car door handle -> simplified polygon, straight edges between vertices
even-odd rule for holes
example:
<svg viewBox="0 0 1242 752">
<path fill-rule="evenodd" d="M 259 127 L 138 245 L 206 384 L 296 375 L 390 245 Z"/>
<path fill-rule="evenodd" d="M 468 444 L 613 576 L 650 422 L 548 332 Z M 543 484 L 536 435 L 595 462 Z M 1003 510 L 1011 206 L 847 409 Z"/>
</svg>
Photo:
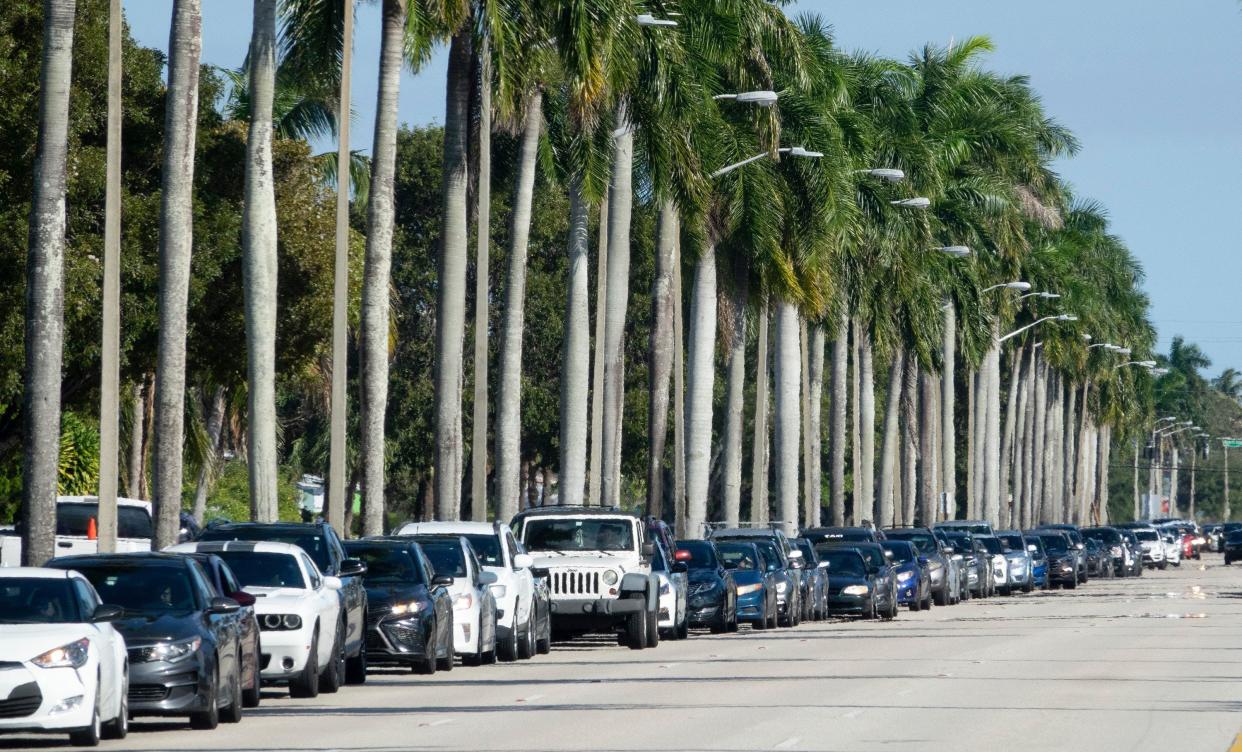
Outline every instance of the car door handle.
<svg viewBox="0 0 1242 752">
<path fill-rule="evenodd" d="M 71 548 L 72 544 L 68 541 L 58 541 L 57 546 L 61 548 Z"/>
</svg>

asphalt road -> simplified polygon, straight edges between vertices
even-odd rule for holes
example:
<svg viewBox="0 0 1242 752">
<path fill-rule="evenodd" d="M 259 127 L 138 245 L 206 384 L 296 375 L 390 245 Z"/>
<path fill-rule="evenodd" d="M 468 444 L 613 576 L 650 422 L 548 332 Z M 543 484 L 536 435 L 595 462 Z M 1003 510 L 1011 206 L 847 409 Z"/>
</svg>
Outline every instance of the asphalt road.
<svg viewBox="0 0 1242 752">
<path fill-rule="evenodd" d="M 1074 591 L 1055 591 L 966 603 L 916 614 L 903 611 L 894 623 L 831 622 L 778 631 L 721 636 L 694 634 L 690 640 L 636 653 L 601 638 L 557 645 L 552 654 L 522 663 L 463 669 L 424 678 L 403 672 L 373 674 L 365 686 L 301 701 L 273 691 L 237 725 L 204 732 L 166 721 L 136 720 L 128 740 L 102 743 L 105 750 L 431 750 L 955 750 L 1229 750 L 1242 726 L 1242 567 L 1224 568 L 1219 554 L 1205 554 L 1204 560 L 1131 579 L 1095 581 Z M 65 742 L 53 737 L 0 737 L 0 749 L 58 747 Z"/>
</svg>

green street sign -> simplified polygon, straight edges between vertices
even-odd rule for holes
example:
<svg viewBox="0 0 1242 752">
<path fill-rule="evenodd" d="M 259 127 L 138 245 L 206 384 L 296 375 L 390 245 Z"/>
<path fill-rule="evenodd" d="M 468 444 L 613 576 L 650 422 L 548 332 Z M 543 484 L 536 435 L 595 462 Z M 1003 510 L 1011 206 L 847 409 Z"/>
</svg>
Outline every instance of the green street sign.
<svg viewBox="0 0 1242 752">
<path fill-rule="evenodd" d="M 1229 448 L 1242 448 L 1242 439 L 1229 438 L 1221 439 L 1223 446 Z"/>
</svg>

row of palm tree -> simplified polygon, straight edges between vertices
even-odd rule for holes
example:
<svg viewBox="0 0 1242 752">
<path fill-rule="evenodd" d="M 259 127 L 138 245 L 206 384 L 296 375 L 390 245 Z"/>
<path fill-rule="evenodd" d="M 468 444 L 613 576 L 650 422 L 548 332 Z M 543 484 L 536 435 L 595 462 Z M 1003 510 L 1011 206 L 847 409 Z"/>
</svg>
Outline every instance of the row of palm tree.
<svg viewBox="0 0 1242 752">
<path fill-rule="evenodd" d="M 420 67 L 436 43 L 448 44 L 441 217 L 437 274 L 434 465 L 436 517 L 462 517 L 464 465 L 472 464 L 472 516 L 508 518 L 518 504 L 525 258 L 535 186 L 564 190 L 570 198 L 557 495 L 562 503 L 623 503 L 621 470 L 633 202 L 658 210 L 649 372 L 647 509 L 676 519 L 682 533 L 697 534 L 710 517 L 736 522 L 744 508 L 743 414 L 754 413 L 749 508 L 752 521 L 913 523 L 961 513 L 1014 524 L 1095 516 L 1106 505 L 1109 435 L 1131 431 L 1150 415 L 1151 377 L 1141 368 L 1115 368 L 1115 351 L 1091 343 L 1122 343 L 1138 356 L 1152 346 L 1140 269 L 1097 207 L 1074 198 L 1050 166 L 1076 150 L 1074 136 L 1048 116 L 1027 78 L 995 75 L 980 63 L 992 44 L 981 36 L 945 47 L 927 46 L 903 62 L 843 51 L 819 17 L 791 18 L 766 0 L 542 2 L 538 0 L 382 0 L 379 86 L 366 199 L 366 251 L 361 306 L 359 456 L 364 534 L 383 533 L 397 118 L 401 66 Z M 346 199 L 364 194 L 346 168 L 353 5 L 350 0 L 256 0 L 242 111 L 249 118 L 244 223 L 249 468 L 253 518 L 276 516 L 275 309 L 278 293 L 271 143 L 284 85 L 329 106 L 298 111 L 309 129 L 331 123 L 341 142 L 336 164 L 340 225 L 348 221 Z M 158 545 L 172 542 L 181 505 L 186 287 L 189 279 L 191 183 L 201 26 L 199 0 L 175 0 L 170 39 L 160 244 L 160 341 L 155 390 L 154 485 Z M 63 246 L 64 119 L 69 95 L 57 85 L 71 63 L 73 0 L 44 0 L 47 21 L 40 130 L 39 174 L 32 212 L 28 326 L 26 509 L 28 535 L 50 551 L 47 505 L 55 489 L 58 354 L 56 277 Z M 492 459 L 488 462 L 486 389 L 476 383 L 474 441 L 466 443 L 462 416 L 472 180 L 476 196 L 476 338 L 486 338 L 490 137 L 496 127 L 516 133 L 519 150 L 504 288 Z M 345 498 L 345 227 L 339 229 L 328 519 L 342 525 Z M 598 217 L 596 335 L 591 335 L 589 295 L 591 217 Z M 475 340 L 475 378 L 486 384 L 487 343 Z M 724 350 L 724 404 L 716 406 L 717 354 Z M 827 426 L 828 499 L 820 501 Z M 745 363 L 752 330 L 758 339 L 758 363 Z M 753 407 L 742 404 L 752 372 L 757 389 Z M 1048 296 L 1019 298 L 1017 280 Z M 959 476 L 965 478 L 965 504 L 955 502 Z M 967 398 L 966 415 L 957 412 L 958 384 Z M 671 401 L 674 442 L 666 451 Z M 672 464 L 672 498 L 662 478 Z M 30 561 L 47 552 L 28 545 Z"/>
</svg>

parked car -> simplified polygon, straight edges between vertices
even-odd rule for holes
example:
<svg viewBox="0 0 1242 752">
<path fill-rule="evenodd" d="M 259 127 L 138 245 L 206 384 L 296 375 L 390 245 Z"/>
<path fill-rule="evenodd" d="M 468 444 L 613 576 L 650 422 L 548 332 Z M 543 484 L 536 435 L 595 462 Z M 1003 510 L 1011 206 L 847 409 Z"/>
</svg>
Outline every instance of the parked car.
<svg viewBox="0 0 1242 752">
<path fill-rule="evenodd" d="M 1078 572 L 1078 583 L 1086 583 L 1089 578 L 1086 559 L 1085 542 L 1078 527 L 1071 524 L 1058 523 L 1041 525 L 1038 529 L 1060 531 L 1068 537 L 1070 542 L 1070 552 L 1075 559 Z"/>
<path fill-rule="evenodd" d="M 997 531 L 996 536 L 1004 546 L 1006 556 L 1009 560 L 1011 587 L 1018 588 L 1027 593 L 1031 592 L 1035 586 L 1035 581 L 1033 575 L 1034 564 L 1032 554 L 1028 548 L 1026 540 L 1020 531 L 1016 530 Z"/>
<path fill-rule="evenodd" d="M 688 566 L 682 561 L 675 558 L 665 546 L 662 538 L 655 538 L 655 551 L 652 558 L 652 569 L 659 579 L 659 596 L 658 625 L 662 637 L 670 639 L 685 639 L 688 635 L 689 624 L 688 617 Z"/>
<path fill-rule="evenodd" d="M 1107 549 L 1109 559 L 1113 572 L 1116 576 L 1125 576 L 1133 566 L 1132 553 L 1120 531 L 1110 526 L 1084 527 L 1081 532 L 1085 539 L 1097 541 Z"/>
<path fill-rule="evenodd" d="M 103 604 L 92 585 L 81 573 L 59 569 L 12 567 L 0 570 L 0 678 L 0 733 L 20 732 L 67 733 L 72 745 L 96 746 L 101 738 L 124 738 L 128 731 L 128 675 L 126 643 L 111 623 L 123 617 L 122 607 Z"/>
<path fill-rule="evenodd" d="M 1048 557 L 1041 538 L 1037 535 L 1026 533 L 1022 534 L 1032 561 L 1031 577 L 1032 585 L 1042 590 L 1047 590 L 1049 586 L 1049 564 Z"/>
<path fill-rule="evenodd" d="M 98 498 L 94 496 L 59 496 L 56 501 L 56 529 L 55 538 L 57 555 L 64 556 L 96 553 L 98 549 L 97 531 L 98 513 Z M 115 553 L 150 551 L 153 532 L 150 502 L 123 498 L 117 498 L 117 534 Z M 21 523 L 20 519 L 10 535 L 0 535 L 0 567 L 20 566 L 22 552 Z"/>
<path fill-rule="evenodd" d="M 434 576 L 449 576 L 453 580 L 445 585 L 451 598 L 452 610 L 448 623 L 447 633 L 452 637 L 446 644 L 435 642 L 438 655 L 436 669 L 444 671 L 452 670 L 454 654 L 472 657 L 497 650 L 496 635 L 496 603 L 489 587 L 497 581 L 496 575 L 483 569 L 473 548 L 464 536 L 448 534 L 442 535 L 420 534 L 407 537 L 419 543 L 432 567 Z M 518 643 L 518 657 L 529 658 L 535 654 L 534 632 L 527 629 L 525 641 Z"/>
<path fill-rule="evenodd" d="M 233 523 L 209 524 L 198 537 L 198 541 L 265 541 L 289 543 L 300 546 L 308 554 L 322 576 L 338 578 L 342 586 L 336 591 L 345 617 L 344 647 L 346 664 L 345 684 L 360 684 L 365 682 L 367 661 L 365 643 L 367 605 L 366 592 L 362 579 L 366 567 L 359 560 L 346 558 L 340 537 L 327 522 L 308 523 Z"/>
<path fill-rule="evenodd" d="M 255 606 L 257 598 L 246 592 L 228 565 L 219 557 L 210 553 L 186 553 L 181 554 L 197 560 L 203 568 L 217 595 L 227 597 L 237 601 L 240 607 L 237 617 L 242 648 L 243 692 L 243 707 L 248 708 L 258 707 L 261 700 L 261 657 L 261 631 Z"/>
<path fill-rule="evenodd" d="M 1163 544 L 1166 561 L 1176 567 L 1180 567 L 1182 556 L 1182 549 L 1181 536 L 1167 528 L 1162 528 L 1157 530 Z"/>
<path fill-rule="evenodd" d="M 945 553 L 940 542 L 930 529 L 922 527 L 906 527 L 883 530 L 886 539 L 906 540 L 914 544 L 920 554 L 928 559 L 928 566 L 932 596 L 935 603 L 941 606 L 960 599 L 960 593 L 954 591 L 959 581 L 954 564 Z"/>
<path fill-rule="evenodd" d="M 1168 564 L 1165 555 L 1165 548 L 1163 539 L 1155 528 L 1148 525 L 1142 525 L 1131 528 L 1141 547 L 1143 564 L 1148 568 L 1166 569 Z"/>
<path fill-rule="evenodd" d="M 1225 549 L 1225 545 L 1230 534 L 1237 530 L 1242 530 L 1242 522 L 1226 522 L 1220 525 L 1217 551 L 1223 553 Z"/>
<path fill-rule="evenodd" d="M 47 567 L 80 572 L 94 587 L 102 602 L 124 608 L 124 616 L 112 623 L 125 640 L 129 666 L 128 708 L 130 715 L 188 716 L 193 729 L 214 729 L 221 720 L 228 723 L 241 721 L 243 707 L 240 633 L 236 621 L 240 605 L 234 600 L 216 595 L 197 561 L 175 554 L 142 552 L 138 553 L 82 555 L 52 559 Z"/>
<path fill-rule="evenodd" d="M 842 541 L 849 542 L 877 542 L 883 539 L 883 534 L 879 531 L 870 527 L 854 526 L 839 526 L 835 527 L 814 527 L 801 530 L 801 537 L 808 539 L 813 545 L 822 542 Z"/>
<path fill-rule="evenodd" d="M 1063 586 L 1068 589 L 1074 589 L 1080 581 L 1078 570 L 1078 557 L 1074 554 L 1073 545 L 1069 537 L 1062 531 L 1041 528 L 1032 533 L 1040 538 L 1048 557 L 1048 578 L 1050 587 Z"/>
<path fill-rule="evenodd" d="M 820 620 L 827 618 L 828 576 L 825 567 L 820 566 L 821 562 L 818 557 L 810 540 L 805 538 L 797 538 L 790 541 L 802 553 L 802 580 L 803 618 L 811 620 Z"/>
<path fill-rule="evenodd" d="M 481 522 L 443 521 L 407 523 L 396 531 L 396 535 L 433 534 L 451 534 L 464 536 L 473 547 L 484 569 L 497 576 L 497 582 L 491 586 L 499 616 L 497 626 L 498 655 L 504 660 L 517 660 L 521 647 L 534 643 L 534 653 L 545 654 L 551 650 L 551 609 L 543 570 L 536 574 L 533 559 L 514 535 L 508 525 L 499 521 L 490 523 Z"/>
<path fill-rule="evenodd" d="M 1118 528 L 1118 531 L 1122 537 L 1128 550 L 1126 561 L 1128 562 L 1128 570 L 1124 576 L 1141 577 L 1144 570 L 1143 554 L 1143 547 L 1134 530 Z"/>
<path fill-rule="evenodd" d="M 1104 544 L 1097 540 L 1088 537 L 1085 542 L 1087 565 L 1089 576 L 1099 578 L 1111 577 L 1113 569 L 1110 554 Z"/>
<path fill-rule="evenodd" d="M 898 592 L 897 569 L 883 547 L 883 543 L 863 542 L 855 543 L 838 541 L 821 543 L 815 547 L 822 561 L 825 550 L 837 548 L 850 548 L 862 555 L 867 566 L 867 574 L 873 580 L 871 597 L 877 614 L 891 613 L 895 617 L 898 606 L 897 590 Z M 828 571 L 830 590 L 832 583 L 832 572 Z"/>
<path fill-rule="evenodd" d="M 927 558 L 921 555 L 910 541 L 885 540 L 880 544 L 895 568 L 896 593 L 895 604 L 888 618 L 896 616 L 896 604 L 907 605 L 912 612 L 931 607 L 932 597 Z"/>
<path fill-rule="evenodd" d="M 975 538 L 976 544 L 982 548 L 990 559 L 992 570 L 992 591 L 1004 595 L 1009 595 L 1013 584 L 1011 578 L 1010 567 L 1011 561 L 1008 556 L 1005 545 L 996 536 L 977 535 Z"/>
<path fill-rule="evenodd" d="M 262 541 L 213 541 L 187 543 L 169 548 L 168 552 L 211 554 L 225 561 L 244 590 L 255 598 L 254 606 L 262 634 L 261 675 L 265 683 L 287 684 L 292 697 L 316 697 L 320 692 L 335 693 L 344 681 L 344 618 L 340 608 L 339 579 L 322 575 L 304 550 L 293 544 Z"/>
<path fill-rule="evenodd" d="M 689 624 L 693 627 L 707 627 L 714 633 L 737 631 L 738 621 L 737 603 L 738 599 L 737 585 L 732 572 L 718 555 L 714 543 L 702 540 L 678 540 L 676 556 L 687 564 L 688 570 L 688 596 L 687 609 Z"/>
<path fill-rule="evenodd" d="M 830 611 L 835 614 L 857 615 L 864 619 L 875 618 L 878 612 L 875 599 L 876 589 L 875 577 L 869 571 L 866 561 L 858 550 L 847 546 L 828 546 L 818 549 L 823 561 L 827 564 L 830 585 L 829 598 Z"/>
<path fill-rule="evenodd" d="M 776 628 L 778 618 L 777 591 L 778 578 L 777 570 L 767 568 L 764 556 L 754 542 L 736 540 L 715 542 L 715 550 L 723 567 L 731 572 L 736 588 L 736 621 L 749 623 L 754 629 Z"/>
<path fill-rule="evenodd" d="M 794 548 L 781 530 L 774 528 L 719 528 L 710 531 L 709 539 L 714 541 L 741 540 L 754 542 L 764 556 L 766 567 L 776 566 L 779 575 L 777 585 L 778 621 L 781 626 L 797 626 L 801 620 L 801 552 Z"/>
<path fill-rule="evenodd" d="M 958 602 L 971 599 L 973 591 L 979 587 L 979 562 L 974 553 L 974 546 L 970 532 L 956 531 L 933 526 L 932 531 L 939 541 L 945 554 L 956 567 L 959 597 Z"/>
<path fill-rule="evenodd" d="M 1224 535 L 1223 534 L 1223 526 L 1219 523 L 1206 525 L 1203 528 L 1202 534 L 1205 540 L 1205 545 L 1209 550 L 1219 552 L 1223 550 Z"/>
<path fill-rule="evenodd" d="M 947 520 L 934 524 L 933 528 L 949 531 L 965 532 L 977 535 L 985 535 L 990 536 L 995 534 L 992 526 L 989 522 L 982 520 Z"/>
<path fill-rule="evenodd" d="M 437 574 L 420 545 L 408 537 L 382 539 L 372 538 L 344 542 L 347 554 L 364 562 L 368 568 L 363 578 L 369 603 L 366 645 L 369 662 L 409 667 L 417 673 L 433 674 L 444 651 L 441 646 L 452 645 L 453 599 L 448 590 L 452 577 L 446 574 Z M 484 650 L 462 657 L 465 664 L 492 663 L 496 658 L 495 647 L 489 652 L 484 644 Z"/>
<path fill-rule="evenodd" d="M 1242 528 L 1231 530 L 1225 539 L 1224 548 L 1224 561 L 1225 565 L 1230 565 L 1235 561 L 1242 560 Z"/>
</svg>

